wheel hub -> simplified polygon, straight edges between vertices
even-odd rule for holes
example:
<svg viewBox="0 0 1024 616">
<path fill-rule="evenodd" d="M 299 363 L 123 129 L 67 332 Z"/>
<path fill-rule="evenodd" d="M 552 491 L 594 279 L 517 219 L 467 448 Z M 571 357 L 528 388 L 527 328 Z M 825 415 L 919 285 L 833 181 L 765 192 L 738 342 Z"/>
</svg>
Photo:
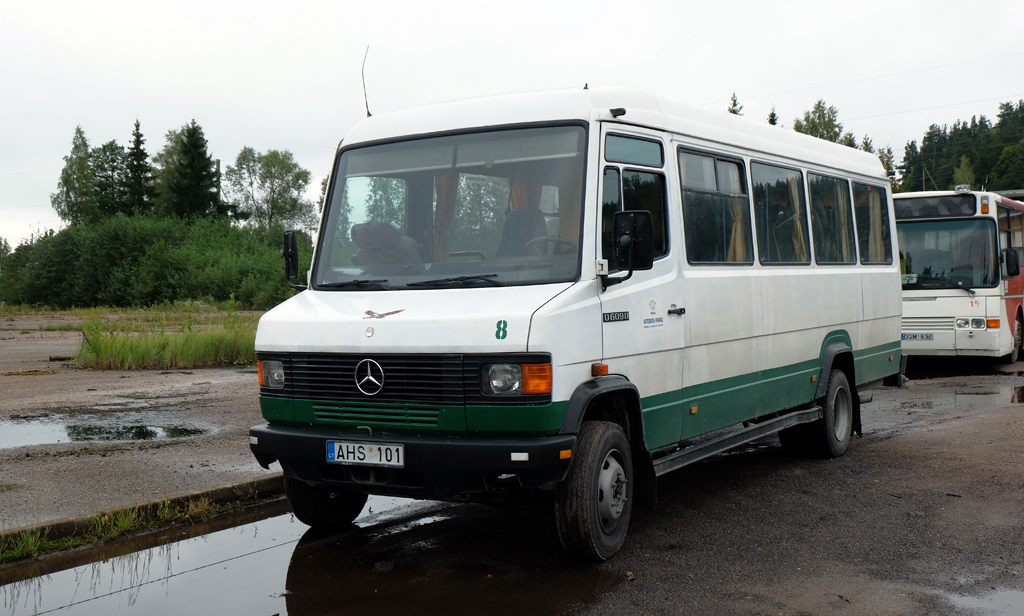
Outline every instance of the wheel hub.
<svg viewBox="0 0 1024 616">
<path fill-rule="evenodd" d="M 627 500 L 627 481 L 624 469 L 613 452 L 609 452 L 603 462 L 599 478 L 598 511 L 602 527 L 609 532 L 615 529 L 624 511 Z"/>
</svg>

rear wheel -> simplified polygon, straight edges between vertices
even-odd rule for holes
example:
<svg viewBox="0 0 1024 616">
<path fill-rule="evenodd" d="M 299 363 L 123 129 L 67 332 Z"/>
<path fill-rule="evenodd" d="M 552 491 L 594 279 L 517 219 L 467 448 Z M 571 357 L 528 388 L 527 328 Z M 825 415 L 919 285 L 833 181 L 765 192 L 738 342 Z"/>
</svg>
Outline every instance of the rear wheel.
<svg viewBox="0 0 1024 616">
<path fill-rule="evenodd" d="M 589 421 L 582 424 L 577 441 L 577 446 L 567 477 L 556 489 L 555 517 L 559 538 L 564 548 L 572 555 L 599 560 L 605 560 L 615 554 L 623 544 L 630 519 L 633 493 L 633 471 L 629 445 L 623 430 L 616 424 L 604 421 Z"/>
<path fill-rule="evenodd" d="M 780 442 L 785 450 L 791 453 L 801 455 L 816 455 L 826 457 L 838 457 L 843 455 L 848 446 L 852 433 L 854 409 L 853 394 L 844 371 L 836 369 L 830 373 L 824 401 L 822 405 L 822 418 L 810 423 L 794 426 L 780 431 L 779 436 Z"/>
<path fill-rule="evenodd" d="M 811 424 L 814 447 L 821 456 L 828 457 L 838 457 L 843 455 L 849 443 L 852 432 L 853 418 L 853 403 L 852 394 L 848 380 L 844 372 L 840 370 L 833 370 L 829 377 L 823 409 L 823 418 Z"/>
<path fill-rule="evenodd" d="M 295 516 L 306 525 L 317 528 L 342 526 L 350 523 L 359 515 L 367 500 L 367 494 L 348 491 L 344 489 L 313 485 L 296 479 L 284 477 L 284 490 Z"/>
</svg>

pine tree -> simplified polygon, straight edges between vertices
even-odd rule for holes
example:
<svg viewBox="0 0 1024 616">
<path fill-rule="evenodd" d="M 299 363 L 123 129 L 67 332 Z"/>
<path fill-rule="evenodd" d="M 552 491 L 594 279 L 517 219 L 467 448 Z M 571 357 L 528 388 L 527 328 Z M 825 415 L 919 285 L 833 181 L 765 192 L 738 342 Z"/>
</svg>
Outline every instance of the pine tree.
<svg viewBox="0 0 1024 616">
<path fill-rule="evenodd" d="M 773 104 L 769 113 L 767 117 L 767 123 L 774 126 L 779 126 L 779 118 L 775 110 L 775 105 Z"/>
<path fill-rule="evenodd" d="M 153 169 L 144 146 L 145 140 L 140 130 L 140 122 L 136 119 L 132 133 L 133 141 L 127 151 L 126 170 L 124 181 L 125 200 L 129 211 L 134 214 L 150 213 L 153 209 L 155 192 Z"/>
<path fill-rule="evenodd" d="M 218 181 L 214 162 L 207 150 L 207 141 L 201 128 L 194 120 L 183 126 L 181 130 L 180 152 L 174 163 L 174 173 L 166 188 L 169 194 L 169 213 L 182 218 L 203 217 L 226 214 L 227 210 L 221 203 L 218 194 Z"/>
<path fill-rule="evenodd" d="M 735 115 L 743 115 L 742 112 L 743 106 L 739 105 L 737 96 L 735 92 L 731 95 L 731 103 L 727 111 Z"/>
<path fill-rule="evenodd" d="M 126 212 L 128 208 L 125 189 L 126 161 L 126 154 L 123 147 L 112 140 L 91 151 L 90 161 L 95 179 L 96 195 L 96 211 L 101 216 L 112 216 L 119 212 Z"/>
</svg>

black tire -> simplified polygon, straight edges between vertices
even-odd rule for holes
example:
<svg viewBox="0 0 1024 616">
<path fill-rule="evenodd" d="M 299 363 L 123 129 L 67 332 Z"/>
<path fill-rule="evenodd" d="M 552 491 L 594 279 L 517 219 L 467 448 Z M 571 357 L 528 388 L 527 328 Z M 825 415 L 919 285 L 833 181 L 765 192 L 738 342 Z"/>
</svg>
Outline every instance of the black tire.
<svg viewBox="0 0 1024 616">
<path fill-rule="evenodd" d="M 852 392 L 847 377 L 843 371 L 835 369 L 830 374 L 823 406 L 823 418 L 810 424 L 813 447 L 820 456 L 834 458 L 842 456 L 848 447 L 852 432 L 854 406 Z"/>
<path fill-rule="evenodd" d="M 1010 353 L 1002 357 L 1002 360 L 1007 364 L 1012 364 L 1018 362 L 1019 354 L 1022 344 L 1022 338 L 1024 338 L 1024 324 L 1020 315 L 1018 314 L 1014 324 L 1014 338 L 1013 347 Z"/>
<path fill-rule="evenodd" d="M 577 445 L 567 477 L 557 488 L 555 502 L 555 519 L 560 541 L 564 549 L 574 556 L 605 561 L 619 551 L 623 544 L 630 520 L 633 496 L 633 471 L 629 444 L 621 428 L 616 424 L 604 421 L 587 421 L 582 424 L 577 440 Z"/>
<path fill-rule="evenodd" d="M 285 493 L 294 514 L 302 523 L 315 528 L 326 528 L 343 526 L 351 523 L 361 512 L 368 498 L 367 494 L 348 491 L 344 489 L 313 485 L 293 478 L 284 477 L 284 487 Z"/>
</svg>

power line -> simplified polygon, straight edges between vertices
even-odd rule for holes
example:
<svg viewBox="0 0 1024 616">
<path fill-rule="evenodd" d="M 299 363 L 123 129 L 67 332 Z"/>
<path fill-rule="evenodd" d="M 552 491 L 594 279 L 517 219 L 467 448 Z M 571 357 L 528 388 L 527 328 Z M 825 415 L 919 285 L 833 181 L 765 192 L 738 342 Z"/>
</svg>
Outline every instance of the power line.
<svg viewBox="0 0 1024 616">
<path fill-rule="evenodd" d="M 804 91 L 850 84 L 929 71 L 995 60 L 1022 55 L 1024 52 L 1015 52 L 1008 54 L 984 58 L 917 69 L 844 81 L 804 87 L 770 93 L 744 96 L 744 100 L 774 96 Z M 720 104 L 726 101 L 719 100 L 705 105 Z"/>
<path fill-rule="evenodd" d="M 951 107 L 962 105 L 974 104 L 999 100 L 1013 99 L 1024 95 L 1017 94 L 1017 95 L 998 97 L 953 103 L 928 107 L 899 111 L 862 116 L 845 119 L 851 121 L 906 113 Z"/>
</svg>

